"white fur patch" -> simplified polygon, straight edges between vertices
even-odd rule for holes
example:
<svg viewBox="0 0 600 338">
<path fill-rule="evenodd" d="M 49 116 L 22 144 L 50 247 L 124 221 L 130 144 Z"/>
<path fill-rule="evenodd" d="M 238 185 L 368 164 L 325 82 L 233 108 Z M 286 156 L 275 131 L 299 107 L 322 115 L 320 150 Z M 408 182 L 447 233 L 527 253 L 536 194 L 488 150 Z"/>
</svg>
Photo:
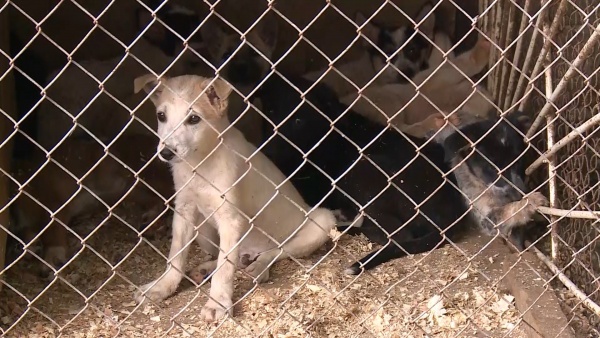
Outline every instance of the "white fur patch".
<svg viewBox="0 0 600 338">
<path fill-rule="evenodd" d="M 198 14 L 192 10 L 188 8 L 178 4 L 173 4 L 169 11 L 167 12 L 170 14 L 179 14 L 191 16 L 195 16 Z"/>
</svg>

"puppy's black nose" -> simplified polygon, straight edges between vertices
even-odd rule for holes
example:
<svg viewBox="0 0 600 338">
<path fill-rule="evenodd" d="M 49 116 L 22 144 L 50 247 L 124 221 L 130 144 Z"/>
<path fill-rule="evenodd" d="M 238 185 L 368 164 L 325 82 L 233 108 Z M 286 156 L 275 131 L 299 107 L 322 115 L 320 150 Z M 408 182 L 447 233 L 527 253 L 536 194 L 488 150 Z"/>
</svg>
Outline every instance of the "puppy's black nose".
<svg viewBox="0 0 600 338">
<path fill-rule="evenodd" d="M 160 152 L 160 156 L 165 160 L 168 161 L 174 158 L 175 154 L 169 149 L 165 148 Z"/>
</svg>

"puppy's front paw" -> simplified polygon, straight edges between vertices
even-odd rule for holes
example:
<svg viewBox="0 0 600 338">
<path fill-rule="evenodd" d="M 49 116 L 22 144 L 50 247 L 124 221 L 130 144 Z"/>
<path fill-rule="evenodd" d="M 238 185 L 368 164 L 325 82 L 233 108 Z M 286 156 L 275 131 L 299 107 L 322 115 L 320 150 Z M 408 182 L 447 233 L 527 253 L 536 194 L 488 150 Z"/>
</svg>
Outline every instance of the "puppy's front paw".
<svg viewBox="0 0 600 338">
<path fill-rule="evenodd" d="M 522 209 L 527 213 L 527 217 L 532 221 L 537 212 L 537 208 L 541 206 L 547 206 L 549 203 L 548 199 L 540 192 L 534 192 L 527 196 L 522 199 L 527 202 L 525 209 Z"/>
<path fill-rule="evenodd" d="M 479 65 L 484 65 L 488 63 L 491 49 L 491 43 L 484 37 L 480 35 L 471 53 L 471 60 L 474 64 Z"/>
<path fill-rule="evenodd" d="M 67 248 L 63 246 L 53 246 L 46 249 L 44 256 L 44 261 L 49 264 L 55 269 L 59 269 L 68 261 L 67 254 Z M 48 277 L 53 275 L 53 271 L 46 264 L 42 264 L 40 271 L 40 275 L 44 277 Z"/>
<path fill-rule="evenodd" d="M 221 300 L 217 302 L 211 299 L 207 303 L 202 309 L 200 314 L 201 318 L 207 322 L 214 322 L 219 320 L 223 318 L 226 314 L 233 315 L 233 304 L 231 300 Z"/>
<path fill-rule="evenodd" d="M 160 302 L 172 294 L 173 291 L 166 287 L 162 286 L 160 282 L 155 285 L 152 289 L 151 286 L 155 283 L 153 282 L 142 286 L 141 288 L 134 293 L 134 298 L 136 302 L 140 304 L 146 301 L 151 300 L 155 302 Z"/>
<path fill-rule="evenodd" d="M 534 207 L 547 206 L 549 203 L 548 199 L 541 193 L 539 192 L 535 192 L 526 197 L 529 203 L 530 204 L 534 206 Z"/>
<path fill-rule="evenodd" d="M 262 283 L 266 282 L 269 278 L 269 267 L 258 260 L 256 260 L 245 269 L 245 273 L 246 272 L 256 279 L 257 283 Z"/>
</svg>

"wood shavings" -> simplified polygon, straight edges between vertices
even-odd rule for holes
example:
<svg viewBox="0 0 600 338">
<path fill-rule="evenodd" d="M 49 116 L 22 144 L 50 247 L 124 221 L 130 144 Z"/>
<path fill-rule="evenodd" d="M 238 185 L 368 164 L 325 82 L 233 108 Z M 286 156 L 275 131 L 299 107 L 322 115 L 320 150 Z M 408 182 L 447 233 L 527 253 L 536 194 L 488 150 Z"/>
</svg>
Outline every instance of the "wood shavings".
<svg viewBox="0 0 600 338">
<path fill-rule="evenodd" d="M 131 299 L 135 287 L 151 281 L 165 271 L 165 259 L 147 245 L 141 245 L 130 254 L 138 235 L 125 233 L 126 227 L 109 225 L 105 233 L 90 238 L 90 244 L 103 255 L 110 251 L 118 251 L 127 258 L 107 284 L 111 269 L 93 253 L 85 251 L 73 264 L 72 271 L 66 271 L 66 275 L 77 273 L 79 282 L 74 285 L 88 298 L 102 285 L 102 289 L 87 301 L 71 289 L 58 283 L 47 291 L 55 305 L 44 304 L 44 297 L 35 303 L 37 307 L 61 326 L 78 316 L 64 328 L 63 337 L 180 337 L 184 336 L 243 337 L 255 337 L 262 333 L 266 337 L 363 337 L 402 337 L 403 332 L 426 332 L 431 337 L 452 337 L 475 325 L 490 332 L 490 336 L 504 336 L 511 329 L 511 337 L 522 337 L 517 327 L 519 316 L 509 295 L 499 295 L 494 291 L 494 279 L 478 278 L 477 268 L 465 268 L 470 264 L 460 252 L 449 247 L 424 255 L 403 258 L 383 265 L 356 278 L 341 274 L 346 265 L 377 247 L 361 236 L 342 235 L 332 253 L 315 268 L 311 269 L 328 250 L 322 248 L 309 258 L 277 262 L 271 270 L 269 283 L 256 285 L 248 278 L 241 277 L 235 284 L 234 301 L 242 299 L 235 307 L 235 320 L 226 320 L 220 325 L 205 324 L 198 317 L 211 285 L 207 284 L 197 289 L 186 282 L 182 283 L 176 293 L 158 306 L 151 304 L 139 306 Z M 42 323 L 39 336 L 56 337 L 58 327 L 49 324 L 45 318 L 30 311 L 9 336 L 28 337 L 36 323 Z M 28 304 L 1 304 L 0 322 L 13 321 L 21 316 Z M 9 280 L 13 286 L 32 290 L 28 297 L 35 297 L 46 285 L 18 284 L 33 282 Z M 191 267 L 208 258 L 195 247 L 189 253 Z M 159 238 L 151 242 L 165 256 L 169 250 L 169 238 Z M 483 256 L 481 266 L 488 266 L 488 257 Z M 53 327 L 54 334 L 47 333 L 46 326 Z M 426 313 L 424 318 L 416 319 L 421 313 Z M 7 301 L 17 302 L 18 297 Z"/>
</svg>

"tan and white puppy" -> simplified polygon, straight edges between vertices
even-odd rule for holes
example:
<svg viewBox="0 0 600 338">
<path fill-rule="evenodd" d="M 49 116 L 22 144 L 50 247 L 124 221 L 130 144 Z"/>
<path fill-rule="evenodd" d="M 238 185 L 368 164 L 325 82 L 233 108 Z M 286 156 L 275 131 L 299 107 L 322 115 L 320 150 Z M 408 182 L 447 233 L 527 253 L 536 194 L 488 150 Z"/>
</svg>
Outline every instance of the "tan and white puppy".
<svg viewBox="0 0 600 338">
<path fill-rule="evenodd" d="M 244 269 L 259 282 L 267 280 L 270 264 L 289 256 L 298 257 L 309 255 L 325 243 L 336 221 L 331 211 L 320 208 L 311 210 L 290 182 L 283 183 L 286 178 L 274 164 L 245 139 L 241 132 L 231 126 L 227 117 L 228 97 L 232 89 L 225 81 L 190 75 L 163 79 L 159 82 L 152 74 L 135 79 L 135 91 L 143 90 L 150 93 L 150 98 L 156 107 L 158 122 L 158 133 L 161 139 L 158 149 L 161 159 L 170 163 L 177 193 L 175 197 L 175 214 L 173 220 L 173 235 L 169 257 L 170 262 L 165 273 L 154 282 L 144 285 L 134 296 L 140 302 L 147 298 L 160 301 L 172 294 L 183 277 L 189 246 L 195 238 L 208 254 L 218 254 L 218 260 L 204 263 L 198 268 L 209 274 L 213 272 L 210 298 L 200 313 L 204 320 L 213 321 L 232 313 L 234 272 L 240 256 L 249 258 L 252 263 Z M 212 243 L 219 243 L 218 251 Z"/>
<path fill-rule="evenodd" d="M 412 23 L 393 28 L 381 26 L 372 20 L 368 22 L 366 17 L 360 12 L 356 12 L 355 23 L 360 27 L 361 39 L 359 45 L 361 49 L 361 53 L 355 60 L 336 66 L 337 70 L 351 81 L 353 85 L 334 71 L 330 70 L 321 81 L 333 89 L 336 94 L 340 97 L 357 92 L 355 85 L 361 88 L 371 82 L 370 86 L 378 86 L 390 83 L 408 83 L 408 79 L 413 78 L 418 72 L 428 68 L 437 66 L 443 58 L 441 53 L 428 41 L 433 41 L 442 51 L 447 51 L 451 46 L 450 39 L 444 32 L 435 32 L 435 13 L 431 13 L 432 5 L 427 2 L 414 17 L 414 22 L 419 23 L 419 32 L 416 32 Z M 307 73 L 303 77 L 308 80 L 315 81 L 320 78 L 327 69 Z"/>
<path fill-rule="evenodd" d="M 482 71 L 488 62 L 491 45 L 484 37 L 480 36 L 478 42 L 471 50 L 457 56 L 449 58 L 447 62 L 438 67 L 429 68 L 416 74 L 412 80 L 416 85 L 422 85 L 417 92 L 413 84 L 396 83 L 370 86 L 363 91 L 362 97 L 358 98 L 358 93 L 353 93 L 341 98 L 341 102 L 349 106 L 358 113 L 374 121 L 386 125 L 391 118 L 391 124 L 395 126 L 402 131 L 417 137 L 426 137 L 427 133 L 435 128 L 430 122 L 435 121 L 427 118 L 433 114 L 437 115 L 440 111 L 451 112 L 459 108 L 465 114 L 472 114 L 478 118 L 486 118 L 494 115 L 491 95 L 481 86 L 474 87 L 468 77 L 473 76 Z"/>
</svg>

